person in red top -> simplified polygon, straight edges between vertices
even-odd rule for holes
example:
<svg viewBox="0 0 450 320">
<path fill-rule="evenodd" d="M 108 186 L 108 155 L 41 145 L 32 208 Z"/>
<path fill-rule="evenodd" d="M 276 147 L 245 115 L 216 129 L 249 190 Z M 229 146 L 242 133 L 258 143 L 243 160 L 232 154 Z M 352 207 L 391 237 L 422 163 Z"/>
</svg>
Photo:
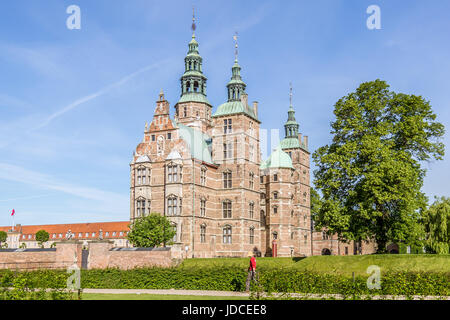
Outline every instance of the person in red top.
<svg viewBox="0 0 450 320">
<path fill-rule="evenodd" d="M 248 275 L 246 283 L 246 291 L 249 291 L 250 287 L 250 281 L 254 281 L 255 280 L 256 264 L 256 259 L 253 253 L 254 252 L 249 252 L 248 255 L 250 258 L 250 262 L 248 270 Z"/>
</svg>

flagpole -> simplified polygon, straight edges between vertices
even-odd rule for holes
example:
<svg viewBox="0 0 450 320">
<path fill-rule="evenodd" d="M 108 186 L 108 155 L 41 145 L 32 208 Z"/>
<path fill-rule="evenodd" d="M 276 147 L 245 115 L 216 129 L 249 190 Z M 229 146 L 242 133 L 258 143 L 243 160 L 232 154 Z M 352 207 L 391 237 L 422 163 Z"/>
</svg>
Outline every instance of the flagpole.
<svg viewBox="0 0 450 320">
<path fill-rule="evenodd" d="M 14 231 L 15 224 L 14 221 L 15 211 L 13 208 L 12 219 L 12 231 Z"/>
</svg>

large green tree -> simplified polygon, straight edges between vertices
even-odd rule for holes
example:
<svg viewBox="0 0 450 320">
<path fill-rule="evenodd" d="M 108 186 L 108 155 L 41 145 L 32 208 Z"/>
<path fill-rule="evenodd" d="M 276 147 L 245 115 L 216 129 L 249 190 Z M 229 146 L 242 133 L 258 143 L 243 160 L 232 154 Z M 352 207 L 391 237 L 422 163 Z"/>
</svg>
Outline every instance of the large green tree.
<svg viewBox="0 0 450 320">
<path fill-rule="evenodd" d="M 153 213 L 147 216 L 138 218 L 131 224 L 130 229 L 131 229 L 128 235 L 128 240 L 136 247 L 157 247 L 161 245 L 172 244 L 172 240 L 176 233 L 170 221 L 166 217 L 157 213 Z"/>
<path fill-rule="evenodd" d="M 49 239 L 49 233 L 46 231 L 44 230 L 40 230 L 36 232 L 36 239 L 41 247 L 43 247 L 45 242 L 47 242 Z"/>
<path fill-rule="evenodd" d="M 378 252 L 384 252 L 387 241 L 402 241 L 411 243 L 420 240 L 421 227 L 418 223 L 421 213 L 425 209 L 427 200 L 421 190 L 425 173 L 420 163 L 434 159 L 442 160 L 444 153 L 444 145 L 439 141 L 444 133 L 444 126 L 437 122 L 429 102 L 418 96 L 392 92 L 383 80 L 362 83 L 355 91 L 337 101 L 334 112 L 336 119 L 331 123 L 333 139 L 331 144 L 319 148 L 313 155 L 316 166 L 314 184 L 322 193 L 323 199 L 322 205 L 316 219 L 316 226 L 325 227 L 332 233 L 337 233 L 342 240 L 362 240 L 373 239 L 377 242 Z"/>
<path fill-rule="evenodd" d="M 429 249 L 438 254 L 445 254 L 449 253 L 450 243 L 450 237 L 449 233 L 450 229 L 450 198 L 443 197 L 441 198 L 436 198 L 435 201 L 425 213 L 423 219 L 426 235 L 426 244 Z"/>
</svg>

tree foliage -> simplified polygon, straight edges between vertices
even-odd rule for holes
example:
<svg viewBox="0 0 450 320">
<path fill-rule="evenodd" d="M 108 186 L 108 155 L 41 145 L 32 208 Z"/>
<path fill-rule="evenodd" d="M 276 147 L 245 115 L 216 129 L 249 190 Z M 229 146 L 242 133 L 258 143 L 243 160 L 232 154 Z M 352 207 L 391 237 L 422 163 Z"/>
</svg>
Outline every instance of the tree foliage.
<svg viewBox="0 0 450 320">
<path fill-rule="evenodd" d="M 36 240 L 42 247 L 43 245 L 43 244 L 49 240 L 49 233 L 47 231 L 43 230 L 40 230 L 36 232 Z"/>
<path fill-rule="evenodd" d="M 315 189 L 311 187 L 310 190 L 310 199 L 311 215 L 314 225 L 316 225 L 316 219 L 319 215 L 322 205 L 322 200 L 319 194 Z"/>
<path fill-rule="evenodd" d="M 157 247 L 161 245 L 171 244 L 172 240 L 176 233 L 172 224 L 166 217 L 156 213 L 149 214 L 150 215 L 136 219 L 130 226 L 130 231 L 128 235 L 128 239 L 135 247 Z"/>
<path fill-rule="evenodd" d="M 378 251 L 383 252 L 388 241 L 414 242 L 420 239 L 421 229 L 418 223 L 421 212 L 425 209 L 427 200 L 421 190 L 425 173 L 420 163 L 433 159 L 442 160 L 444 153 L 444 145 L 439 141 L 444 133 L 444 126 L 437 122 L 429 102 L 418 96 L 392 92 L 383 80 L 362 83 L 355 91 L 337 101 L 334 112 L 336 119 L 331 125 L 333 138 L 332 143 L 318 149 L 313 155 L 316 165 L 314 185 L 323 193 L 323 202 L 316 219 L 317 227 L 325 227 L 331 232 L 346 240 L 358 240 L 375 239 L 378 245 Z"/>
<path fill-rule="evenodd" d="M 450 237 L 449 233 L 450 229 L 450 198 L 442 197 L 440 198 L 436 198 L 435 202 L 426 211 L 423 218 L 424 221 L 425 231 L 427 235 L 426 243 L 428 248 L 434 252 L 440 254 L 445 254 L 449 253 L 450 243 Z"/>
<path fill-rule="evenodd" d="M 0 248 L 3 246 L 1 246 L 3 242 L 6 242 L 7 238 L 7 233 L 4 231 L 0 231 Z"/>
</svg>

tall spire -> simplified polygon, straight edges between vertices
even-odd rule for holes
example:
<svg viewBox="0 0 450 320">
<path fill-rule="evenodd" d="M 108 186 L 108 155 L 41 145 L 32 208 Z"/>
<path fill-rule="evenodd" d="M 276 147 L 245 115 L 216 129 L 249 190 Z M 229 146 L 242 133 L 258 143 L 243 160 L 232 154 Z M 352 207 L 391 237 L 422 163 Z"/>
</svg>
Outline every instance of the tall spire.
<svg viewBox="0 0 450 320">
<path fill-rule="evenodd" d="M 196 23 L 195 12 L 195 8 L 193 5 L 193 17 L 192 21 L 193 21 L 191 28 L 192 28 L 192 37 L 194 40 L 195 36 L 196 25 L 195 21 Z"/>
<path fill-rule="evenodd" d="M 185 64 L 185 71 L 181 78 L 181 97 L 179 102 L 195 101 L 200 102 L 204 102 L 210 105 L 210 104 L 206 97 L 206 84 L 207 78 L 203 75 L 202 64 L 203 60 L 199 53 L 199 45 L 196 39 L 195 32 L 197 28 L 196 21 L 195 10 L 193 7 L 192 24 L 191 28 L 192 30 L 192 38 L 188 45 L 188 52 L 184 60 Z"/>
<path fill-rule="evenodd" d="M 240 74 L 241 68 L 238 62 L 238 33 L 236 32 L 232 39 L 235 41 L 235 59 L 234 64 L 232 68 L 232 75 L 231 79 L 227 85 L 228 91 L 228 101 L 241 101 L 241 95 L 246 93 L 245 92 L 246 85 L 243 81 Z"/>
<path fill-rule="evenodd" d="M 286 138 L 297 138 L 298 136 L 299 125 L 296 120 L 295 117 L 295 111 L 292 104 L 292 95 L 293 97 L 292 88 L 292 83 L 290 83 L 290 95 L 289 93 L 290 99 L 290 104 L 288 112 L 288 119 L 284 126 L 285 128 L 285 134 Z"/>
</svg>

